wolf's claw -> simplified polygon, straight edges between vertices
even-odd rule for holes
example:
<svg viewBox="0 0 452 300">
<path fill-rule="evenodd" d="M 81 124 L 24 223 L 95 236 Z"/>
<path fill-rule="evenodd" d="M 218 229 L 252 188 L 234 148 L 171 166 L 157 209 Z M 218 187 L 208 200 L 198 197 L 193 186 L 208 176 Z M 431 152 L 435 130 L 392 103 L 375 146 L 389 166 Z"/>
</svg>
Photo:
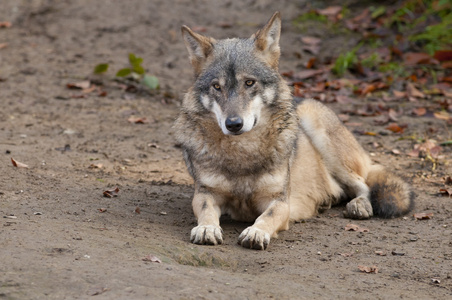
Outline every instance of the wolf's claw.
<svg viewBox="0 0 452 300">
<path fill-rule="evenodd" d="M 195 244 L 206 245 L 213 245 L 222 244 L 223 242 L 223 238 L 222 236 L 223 232 L 221 228 L 221 227 L 213 225 L 200 225 L 198 226 L 193 228 L 191 232 L 191 242 Z"/>
<path fill-rule="evenodd" d="M 244 230 L 239 237 L 238 242 L 240 245 L 246 248 L 260 250 L 265 250 L 267 247 L 270 241 L 270 234 L 262 230 L 257 228 L 253 228 L 253 226 L 251 226 Z"/>
</svg>

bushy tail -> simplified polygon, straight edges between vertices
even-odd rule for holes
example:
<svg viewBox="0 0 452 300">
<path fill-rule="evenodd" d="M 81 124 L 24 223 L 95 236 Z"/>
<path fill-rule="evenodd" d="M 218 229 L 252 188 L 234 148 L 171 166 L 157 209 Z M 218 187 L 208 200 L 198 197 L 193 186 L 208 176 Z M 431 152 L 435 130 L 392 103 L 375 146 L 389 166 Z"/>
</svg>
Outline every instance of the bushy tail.
<svg viewBox="0 0 452 300">
<path fill-rule="evenodd" d="M 406 214 L 414 208 L 414 199 L 416 195 L 407 183 L 397 176 L 390 172 L 389 172 L 379 165 L 373 165 L 371 170 L 368 175 L 366 182 L 370 189 L 370 199 L 373 209 L 374 215 L 384 218 L 388 218 L 400 216 Z"/>
</svg>

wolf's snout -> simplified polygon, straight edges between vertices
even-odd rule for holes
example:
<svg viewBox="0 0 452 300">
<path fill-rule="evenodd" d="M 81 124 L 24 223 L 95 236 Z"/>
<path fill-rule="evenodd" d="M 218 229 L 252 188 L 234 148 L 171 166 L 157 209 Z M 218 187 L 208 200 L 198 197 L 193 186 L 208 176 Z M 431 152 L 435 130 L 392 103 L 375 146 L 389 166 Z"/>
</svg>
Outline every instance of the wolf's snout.
<svg viewBox="0 0 452 300">
<path fill-rule="evenodd" d="M 232 117 L 230 117 L 226 119 L 225 124 L 227 129 L 231 132 L 236 133 L 240 131 L 242 129 L 243 125 L 243 121 L 240 117 L 236 116 Z"/>
</svg>

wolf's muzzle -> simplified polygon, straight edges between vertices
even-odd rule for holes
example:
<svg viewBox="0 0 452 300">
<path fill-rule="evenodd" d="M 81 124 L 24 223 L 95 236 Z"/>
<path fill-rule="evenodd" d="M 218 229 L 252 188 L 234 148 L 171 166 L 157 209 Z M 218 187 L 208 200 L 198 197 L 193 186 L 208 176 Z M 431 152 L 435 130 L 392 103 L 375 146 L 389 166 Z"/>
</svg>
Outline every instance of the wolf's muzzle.
<svg viewBox="0 0 452 300">
<path fill-rule="evenodd" d="M 228 117 L 225 122 L 226 129 L 233 133 L 237 133 L 242 129 L 243 125 L 243 121 L 240 117 L 236 116 L 232 117 Z"/>
</svg>

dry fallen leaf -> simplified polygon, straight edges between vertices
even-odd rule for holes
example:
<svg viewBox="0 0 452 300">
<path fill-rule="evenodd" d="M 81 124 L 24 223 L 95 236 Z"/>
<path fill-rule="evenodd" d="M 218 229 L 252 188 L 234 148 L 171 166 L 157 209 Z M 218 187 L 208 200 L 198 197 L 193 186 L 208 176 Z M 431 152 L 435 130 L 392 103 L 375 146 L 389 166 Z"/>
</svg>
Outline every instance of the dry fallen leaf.
<svg viewBox="0 0 452 300">
<path fill-rule="evenodd" d="M 11 161 L 13 165 L 14 166 L 20 168 L 29 168 L 29 166 L 23 163 L 17 161 L 12 158 L 11 157 Z"/>
<path fill-rule="evenodd" d="M 413 217 L 418 220 L 422 220 L 431 219 L 433 217 L 433 213 L 417 213 L 413 214 Z"/>
<path fill-rule="evenodd" d="M 302 80 L 313 77 L 317 75 L 322 74 L 326 71 L 322 69 L 318 70 L 312 69 L 308 69 L 310 70 L 303 70 L 294 74 L 293 77 L 297 80 Z"/>
<path fill-rule="evenodd" d="M 68 83 L 66 86 L 71 89 L 87 89 L 91 86 L 91 82 L 88 80 L 84 80 L 86 81 L 82 81 L 74 83 Z"/>
<path fill-rule="evenodd" d="M 403 132 L 405 128 L 400 126 L 396 123 L 390 123 L 388 127 L 385 128 L 395 133 L 403 133 Z"/>
<path fill-rule="evenodd" d="M 374 265 L 372 266 L 365 266 L 359 265 L 358 268 L 361 272 L 370 273 L 376 273 L 374 274 L 378 273 L 378 267 Z"/>
<path fill-rule="evenodd" d="M 324 9 L 320 9 L 316 11 L 319 15 L 323 15 L 327 17 L 328 17 L 329 20 L 335 22 L 341 19 L 342 17 L 341 13 L 342 9 L 342 7 L 340 6 L 330 6 Z"/>
<path fill-rule="evenodd" d="M 427 112 L 426 108 L 422 107 L 417 108 L 413 109 L 413 114 L 417 116 L 422 116 L 426 114 Z"/>
<path fill-rule="evenodd" d="M 302 49 L 303 50 L 309 52 L 314 55 L 316 55 L 319 53 L 320 47 L 321 39 L 314 37 L 309 36 L 305 36 L 301 38 L 302 44 L 303 42 Z"/>
<path fill-rule="evenodd" d="M 128 118 L 128 122 L 136 124 L 144 124 L 149 123 L 149 120 L 145 117 L 141 117 L 131 116 Z"/>
<path fill-rule="evenodd" d="M 452 190 L 443 188 L 439 190 L 439 195 L 442 196 L 451 197 L 452 195 Z"/>
<path fill-rule="evenodd" d="M 5 21 L 4 22 L 0 22 L 0 28 L 8 28 L 12 26 L 11 22 Z"/>
<path fill-rule="evenodd" d="M 157 257 L 151 254 L 148 255 L 141 260 L 145 261 L 149 261 L 152 262 L 161 263 L 161 260 Z"/>
<path fill-rule="evenodd" d="M 369 229 L 365 228 L 362 228 L 355 224 L 348 224 L 343 228 L 347 231 L 351 231 L 364 232 L 369 232 Z"/>
<path fill-rule="evenodd" d="M 440 284 L 441 280 L 440 282 L 440 279 L 436 278 L 431 278 L 432 283 L 435 284 Z"/>
<path fill-rule="evenodd" d="M 434 112 L 434 117 L 438 119 L 448 121 L 450 118 L 450 116 L 448 112 L 444 111 L 439 111 L 441 112 Z"/>
<path fill-rule="evenodd" d="M 430 54 L 424 53 L 408 52 L 403 55 L 403 59 L 405 64 L 411 66 L 409 65 L 426 64 L 436 64 L 439 62 L 429 55 Z"/>
<path fill-rule="evenodd" d="M 111 190 L 107 190 L 103 192 L 104 197 L 112 198 L 113 197 L 117 197 L 119 192 L 119 188 L 117 186 L 116 188 Z"/>
<path fill-rule="evenodd" d="M 435 52 L 434 57 L 436 59 L 441 62 L 444 61 L 451 61 L 452 59 L 452 50 L 439 50 Z"/>
<path fill-rule="evenodd" d="M 94 169 L 101 169 L 103 166 L 104 165 L 100 163 L 98 164 L 92 164 L 87 168 Z"/>
<path fill-rule="evenodd" d="M 425 98 L 425 94 L 417 89 L 416 88 L 413 83 L 408 82 L 406 86 L 407 95 L 408 97 L 421 98 Z"/>
<path fill-rule="evenodd" d="M 135 213 L 140 214 L 141 213 L 140 208 L 141 207 L 136 207 L 135 209 Z"/>
<path fill-rule="evenodd" d="M 452 177 L 448 176 L 444 178 L 445 184 L 448 185 L 452 185 Z"/>
</svg>

